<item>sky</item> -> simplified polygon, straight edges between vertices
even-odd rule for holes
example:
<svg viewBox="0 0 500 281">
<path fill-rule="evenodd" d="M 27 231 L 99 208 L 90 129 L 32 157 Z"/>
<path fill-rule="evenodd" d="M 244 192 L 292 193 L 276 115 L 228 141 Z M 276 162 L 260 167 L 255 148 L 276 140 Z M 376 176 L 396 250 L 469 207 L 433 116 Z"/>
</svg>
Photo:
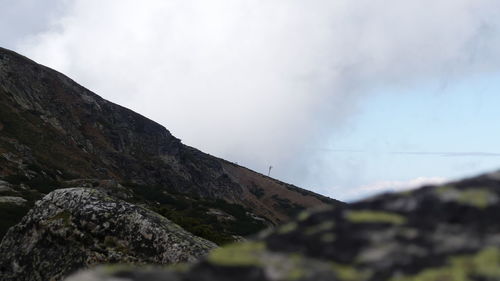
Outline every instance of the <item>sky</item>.
<svg viewBox="0 0 500 281">
<path fill-rule="evenodd" d="M 0 46 L 14 50 L 67 75 L 104 98 L 132 109 L 162 124 L 186 144 L 265 174 L 272 165 L 271 176 L 337 199 L 352 201 L 381 192 L 404 190 L 426 184 L 440 183 L 500 168 L 500 132 L 497 128 L 500 81 L 500 2 L 493 0 L 432 0 L 411 1 L 389 0 L 309 0 L 140 0 L 0 0 Z"/>
</svg>

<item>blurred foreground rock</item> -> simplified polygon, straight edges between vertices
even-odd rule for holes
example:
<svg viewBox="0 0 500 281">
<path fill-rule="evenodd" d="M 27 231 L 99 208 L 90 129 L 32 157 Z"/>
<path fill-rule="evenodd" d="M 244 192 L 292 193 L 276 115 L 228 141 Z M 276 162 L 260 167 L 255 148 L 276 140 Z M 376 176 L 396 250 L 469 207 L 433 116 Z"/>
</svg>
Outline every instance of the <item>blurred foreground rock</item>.
<svg viewBox="0 0 500 281">
<path fill-rule="evenodd" d="M 308 280 L 312 281 L 331 280 L 390 280 L 394 281 L 429 280 L 500 280 L 500 172 L 486 175 L 440 186 L 428 186 L 417 190 L 394 194 L 385 194 L 352 204 L 344 208 L 326 209 L 302 213 L 296 221 L 282 226 L 272 232 L 263 234 L 256 240 L 216 249 L 200 262 L 163 269 L 158 268 L 102 267 L 79 273 L 67 281 L 131 281 L 159 280 L 180 281 L 217 281 Z"/>
</svg>

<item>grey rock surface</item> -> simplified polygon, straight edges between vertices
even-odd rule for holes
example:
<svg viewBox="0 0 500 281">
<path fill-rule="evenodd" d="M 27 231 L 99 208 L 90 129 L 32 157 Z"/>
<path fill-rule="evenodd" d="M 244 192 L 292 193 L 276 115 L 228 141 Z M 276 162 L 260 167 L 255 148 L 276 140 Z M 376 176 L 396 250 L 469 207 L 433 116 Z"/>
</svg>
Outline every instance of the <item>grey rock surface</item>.
<svg viewBox="0 0 500 281">
<path fill-rule="evenodd" d="M 0 180 L 0 192 L 6 192 L 13 191 L 10 184 L 7 182 Z"/>
<path fill-rule="evenodd" d="M 8 203 L 16 205 L 23 205 L 27 203 L 27 200 L 21 197 L 15 196 L 0 196 L 0 203 Z"/>
<path fill-rule="evenodd" d="M 18 224 L 9 230 L 0 245 L 0 280 L 31 280 L 59 280 L 76 270 L 97 264 L 110 263 L 151 264 L 162 265 L 183 262 L 192 262 L 217 246 L 213 243 L 192 235 L 167 219 L 153 212 L 114 198 L 94 189 L 86 188 L 69 188 L 53 191 L 40 200 Z"/>
</svg>

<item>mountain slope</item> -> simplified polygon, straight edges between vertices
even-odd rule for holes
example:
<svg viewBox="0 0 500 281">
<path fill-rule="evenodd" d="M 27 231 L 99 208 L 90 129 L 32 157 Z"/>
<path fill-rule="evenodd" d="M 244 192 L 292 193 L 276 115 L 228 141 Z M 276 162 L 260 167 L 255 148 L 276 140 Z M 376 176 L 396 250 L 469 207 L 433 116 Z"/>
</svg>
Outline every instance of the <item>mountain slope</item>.
<svg viewBox="0 0 500 281">
<path fill-rule="evenodd" d="M 291 215 L 304 208 L 327 204 L 337 205 L 342 203 L 278 181 L 184 145 L 162 126 L 130 110 L 105 100 L 79 85 L 64 75 L 36 63 L 11 51 L 0 48 L 0 179 L 10 185 L 9 189 L 0 192 L 0 196 L 20 197 L 27 200 L 26 204 L 0 205 L 0 209 L 7 209 L 13 222 L 19 219 L 36 199 L 56 188 L 73 185 L 67 183 L 79 179 L 86 179 L 89 185 L 102 186 L 102 180 L 112 180 L 122 199 L 142 204 L 156 210 L 163 206 L 172 207 L 164 202 L 178 201 L 185 197 L 192 201 L 187 204 L 193 208 L 198 197 L 213 201 L 222 200 L 218 205 L 237 204 L 253 214 L 245 215 L 243 210 L 242 218 L 254 218 L 249 229 L 260 223 L 275 224 L 289 219 Z M 180 217 L 186 212 L 174 214 Z"/>
</svg>

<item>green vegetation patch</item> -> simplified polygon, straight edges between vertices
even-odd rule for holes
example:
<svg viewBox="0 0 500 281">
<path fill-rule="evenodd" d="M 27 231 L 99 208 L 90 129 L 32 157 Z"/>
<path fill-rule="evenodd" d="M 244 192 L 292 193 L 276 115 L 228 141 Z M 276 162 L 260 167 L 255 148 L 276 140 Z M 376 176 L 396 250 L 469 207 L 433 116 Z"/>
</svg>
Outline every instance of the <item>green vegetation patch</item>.
<svg viewBox="0 0 500 281">
<path fill-rule="evenodd" d="M 51 218 L 50 217 L 49 221 L 62 220 L 63 224 L 66 225 L 66 226 L 70 224 L 71 220 L 71 214 L 69 211 L 65 210 L 62 211 Z"/>
<path fill-rule="evenodd" d="M 452 186 L 442 186 L 437 189 L 437 193 L 439 197 L 443 200 L 451 200 L 463 205 L 466 205 L 482 209 L 487 207 L 498 200 L 497 195 L 486 189 L 482 188 L 469 188 L 471 189 L 460 190 Z"/>
<path fill-rule="evenodd" d="M 208 261 L 214 265 L 231 267 L 236 266 L 261 266 L 259 255 L 267 248 L 264 242 L 246 242 L 244 243 L 238 243 L 227 245 L 224 247 L 213 250 L 208 257 Z"/>
<path fill-rule="evenodd" d="M 263 221 L 257 220 L 252 217 L 247 209 L 237 204 L 230 203 L 220 199 L 216 200 L 204 199 L 188 194 L 181 193 L 159 186 L 136 185 L 128 183 L 122 185 L 129 187 L 136 196 L 131 200 L 135 203 L 146 203 L 149 209 L 171 220 L 186 230 L 197 236 L 207 239 L 219 245 L 227 244 L 236 240 L 233 236 L 246 236 L 254 234 L 268 227 Z M 224 220 L 220 219 L 215 215 L 209 212 L 210 209 L 216 209 L 221 210 L 235 218 L 234 220 Z"/>
<path fill-rule="evenodd" d="M 355 281 L 368 280 L 371 276 L 370 272 L 364 271 L 363 271 L 352 266 L 342 264 L 334 263 L 333 262 L 332 267 L 338 278 L 343 281 Z"/>
<path fill-rule="evenodd" d="M 295 280 L 299 280 L 305 277 L 306 275 L 307 270 L 304 266 L 303 261 L 303 256 L 299 254 L 290 254 L 289 258 L 292 264 L 292 269 L 291 269 L 286 277 L 286 280 L 295 281 Z"/>
<path fill-rule="evenodd" d="M 279 233 L 277 234 L 285 234 L 290 233 L 297 229 L 298 226 L 297 223 L 293 222 L 286 224 L 278 228 L 277 232 Z"/>
<path fill-rule="evenodd" d="M 486 208 L 490 203 L 490 198 L 496 198 L 496 195 L 487 190 L 477 188 L 479 189 L 470 189 L 460 192 L 460 197 L 459 195 L 458 201 L 462 204 L 468 205 L 479 208 Z"/>
<path fill-rule="evenodd" d="M 398 214 L 394 213 L 377 211 L 367 210 L 361 210 L 357 211 L 348 211 L 346 214 L 346 219 L 354 223 L 387 223 L 396 225 L 400 225 L 406 223 L 406 218 Z"/>
<path fill-rule="evenodd" d="M 332 230 L 335 226 L 335 222 L 333 221 L 325 221 L 321 223 L 307 228 L 306 228 L 304 233 L 307 235 L 313 235 L 326 231 Z"/>
<path fill-rule="evenodd" d="M 300 221 L 304 221 L 308 219 L 311 215 L 311 212 L 307 210 L 303 210 L 305 211 L 300 212 L 298 216 L 297 217 L 298 220 Z"/>
</svg>

